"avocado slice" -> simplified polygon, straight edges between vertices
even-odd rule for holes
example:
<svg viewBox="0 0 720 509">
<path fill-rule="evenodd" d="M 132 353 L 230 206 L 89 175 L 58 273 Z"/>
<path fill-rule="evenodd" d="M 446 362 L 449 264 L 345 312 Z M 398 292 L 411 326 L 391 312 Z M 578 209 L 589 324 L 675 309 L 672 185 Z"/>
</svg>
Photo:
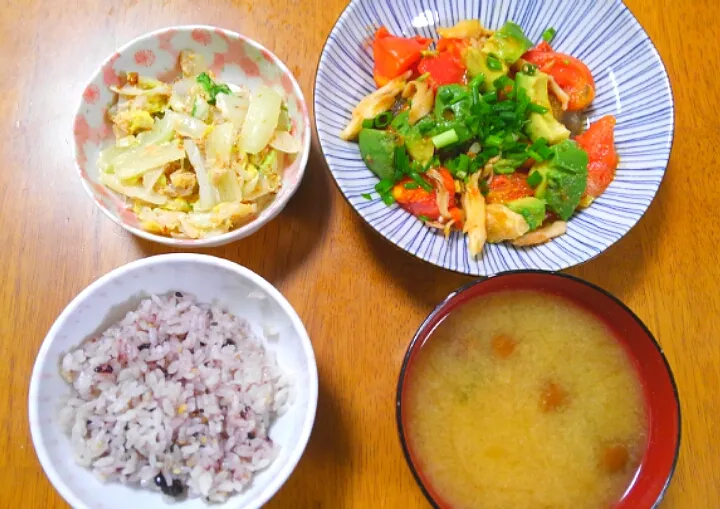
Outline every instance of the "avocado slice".
<svg viewBox="0 0 720 509">
<path fill-rule="evenodd" d="M 394 173 L 394 163 L 395 137 L 391 132 L 364 128 L 359 135 L 359 149 L 363 160 L 370 170 L 381 179 L 393 179 Z"/>
<path fill-rule="evenodd" d="M 471 47 L 466 50 L 464 58 L 469 75 L 474 78 L 482 73 L 486 78 L 480 88 L 485 92 L 494 91 L 494 81 L 503 76 L 507 75 L 509 71 L 509 66 L 519 60 L 524 53 L 532 47 L 532 43 L 525 35 L 518 25 L 509 21 L 488 39 L 483 48 Z M 498 70 L 492 70 L 488 67 L 487 60 L 490 55 L 497 57 L 502 67 Z"/>
<path fill-rule="evenodd" d="M 547 189 L 547 175 L 549 168 L 549 164 L 544 163 L 534 166 L 529 175 L 531 175 L 536 172 L 540 174 L 542 178 L 540 184 L 535 187 L 535 197 L 540 199 L 544 199 Z"/>
<path fill-rule="evenodd" d="M 424 165 L 429 163 L 434 155 L 435 148 L 431 139 L 423 137 L 413 126 L 408 133 L 405 139 L 405 145 L 410 156 L 415 160 Z"/>
<path fill-rule="evenodd" d="M 530 228 L 530 230 L 534 230 L 541 226 L 545 218 L 545 201 L 534 197 L 525 197 L 505 203 L 505 205 L 515 212 L 523 216 Z"/>
<path fill-rule="evenodd" d="M 502 60 L 498 60 L 502 66 L 502 70 L 490 70 L 487 64 L 488 54 L 477 47 L 471 47 L 466 50 L 464 56 L 465 64 L 468 70 L 470 77 L 473 78 L 481 74 L 485 76 L 485 80 L 480 87 L 483 92 L 486 92 L 494 90 L 493 82 L 497 79 L 508 74 L 509 70 L 508 64 Z"/>
<path fill-rule="evenodd" d="M 524 53 L 532 47 L 533 43 L 525 35 L 520 26 L 509 20 L 497 31 L 490 38 L 483 47 L 483 51 L 489 54 L 493 54 L 510 65 L 514 63 L 521 58 Z"/>
<path fill-rule="evenodd" d="M 535 166 L 532 171 L 540 173 L 543 178 L 542 182 L 535 188 L 535 197 L 544 200 L 549 208 L 557 214 L 563 220 L 568 220 L 578 206 L 587 186 L 588 167 L 588 154 L 572 140 L 566 140 L 550 148 L 554 153 L 551 159 Z"/>
<path fill-rule="evenodd" d="M 423 164 L 427 164 L 431 160 L 434 155 L 434 146 L 431 139 L 423 136 L 417 124 L 409 126 L 409 113 L 407 110 L 398 114 L 393 120 L 390 126 L 395 132 L 404 138 L 405 145 L 410 156 L 415 160 Z"/>
<path fill-rule="evenodd" d="M 526 130 L 531 139 L 535 141 L 540 138 L 545 138 L 551 146 L 570 138 L 570 131 L 552 115 L 552 108 L 548 93 L 549 76 L 537 70 L 532 76 L 522 72 L 516 73 L 516 85 L 520 88 L 524 89 L 532 102 L 544 107 L 548 110 L 545 114 L 531 113 Z"/>
<path fill-rule="evenodd" d="M 395 116 L 390 125 L 391 129 L 404 136 L 410 128 L 409 121 L 409 111 L 410 110 L 406 109 Z"/>
</svg>

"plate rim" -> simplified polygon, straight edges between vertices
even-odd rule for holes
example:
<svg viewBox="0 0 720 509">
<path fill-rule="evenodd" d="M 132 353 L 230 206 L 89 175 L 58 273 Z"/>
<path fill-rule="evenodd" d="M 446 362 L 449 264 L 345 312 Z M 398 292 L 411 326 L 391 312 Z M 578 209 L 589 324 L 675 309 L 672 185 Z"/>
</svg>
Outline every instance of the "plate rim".
<svg viewBox="0 0 720 509">
<path fill-rule="evenodd" d="M 558 268 L 542 268 L 537 266 L 524 268 L 516 267 L 492 273 L 482 269 L 476 273 L 453 268 L 444 265 L 439 261 L 425 258 L 402 247 L 378 230 L 350 200 L 341 187 L 333 170 L 326 157 L 322 141 L 319 134 L 317 112 L 317 93 L 320 70 L 329 44 L 340 22 L 350 10 L 355 8 L 364 0 L 350 0 L 337 17 L 328 33 L 321 49 L 315 71 L 312 94 L 313 117 L 312 128 L 319 147 L 323 162 L 331 176 L 336 188 L 355 214 L 360 217 L 365 225 L 374 233 L 403 253 L 430 265 L 452 273 L 472 277 L 489 277 L 509 271 L 518 270 L 538 270 L 546 272 L 558 272 L 570 269 L 587 263 L 599 257 L 629 234 L 640 222 L 645 216 L 655 201 L 666 179 L 666 175 L 671 159 L 675 141 L 676 112 L 675 103 L 675 95 L 666 65 L 655 43 L 643 25 L 633 11 L 627 6 L 623 0 L 611 0 L 632 18 L 640 29 L 640 35 L 650 43 L 650 55 L 656 59 L 659 64 L 663 84 L 669 92 L 669 114 L 671 121 L 669 128 L 668 154 L 663 166 L 662 175 L 647 205 L 624 234 L 604 246 L 600 251 L 585 259 L 568 264 L 561 263 Z"/>
</svg>

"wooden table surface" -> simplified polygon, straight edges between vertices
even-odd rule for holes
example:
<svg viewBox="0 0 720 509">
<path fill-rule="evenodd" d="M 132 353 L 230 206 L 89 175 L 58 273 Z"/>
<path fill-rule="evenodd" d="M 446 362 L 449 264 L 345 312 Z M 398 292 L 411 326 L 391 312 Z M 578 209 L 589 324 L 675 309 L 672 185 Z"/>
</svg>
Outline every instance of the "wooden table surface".
<svg viewBox="0 0 720 509">
<path fill-rule="evenodd" d="M 347 0 L 215 0 L 209 3 L 192 0 L 9 0 L 0 12 L 0 236 L 0 360 L 0 451 L 0 508 L 67 508 L 47 481 L 34 454 L 28 427 L 27 392 L 33 361 L 45 334 L 66 303 L 96 278 L 131 260 L 167 252 L 166 248 L 136 239 L 106 218 L 85 194 L 76 176 L 71 154 L 71 119 L 86 81 L 98 64 L 118 46 L 145 32 L 168 25 L 197 23 L 227 27 L 259 40 L 290 65 L 310 102 L 320 49 Z M 341 197 L 315 147 L 303 185 L 281 216 L 254 236 L 223 248 L 202 251 L 248 266 L 278 287 L 300 314 L 312 338 L 319 366 L 320 394 L 316 424 L 307 451 L 290 479 L 267 508 L 367 508 L 428 507 L 404 462 L 395 427 L 394 398 L 398 372 L 407 344 L 420 322 L 441 298 L 469 279 L 437 269 L 400 252 L 370 231 Z M 656 44 L 670 72 L 676 103 L 676 138 L 665 182 L 646 216 L 629 234 L 599 258 L 569 272 L 603 286 L 633 308 L 659 339 L 673 368 L 682 400 L 683 434 L 680 462 L 663 507 L 677 509 L 716 509 L 720 507 L 720 443 L 716 426 L 720 410 L 720 293 L 715 286 L 720 279 L 718 250 L 720 206 L 715 202 L 720 186 L 720 86 L 716 83 L 720 61 L 720 11 L 713 0 L 630 0 L 626 1 Z"/>
</svg>

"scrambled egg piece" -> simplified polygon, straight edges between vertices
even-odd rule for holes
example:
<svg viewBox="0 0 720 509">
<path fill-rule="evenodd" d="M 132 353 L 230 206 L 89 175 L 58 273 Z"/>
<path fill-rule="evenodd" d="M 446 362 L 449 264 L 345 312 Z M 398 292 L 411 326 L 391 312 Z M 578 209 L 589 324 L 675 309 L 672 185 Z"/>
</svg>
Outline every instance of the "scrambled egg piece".
<svg viewBox="0 0 720 509">
<path fill-rule="evenodd" d="M 194 193 L 197 183 L 197 179 L 195 173 L 189 170 L 180 169 L 173 172 L 170 176 L 170 187 L 166 188 L 166 194 L 173 197 L 186 197 Z"/>
<path fill-rule="evenodd" d="M 125 110 L 118 113 L 113 120 L 114 124 L 120 129 L 126 133 L 132 135 L 137 134 L 138 132 L 151 129 L 154 123 L 154 119 L 147 111 L 141 110 Z"/>
</svg>

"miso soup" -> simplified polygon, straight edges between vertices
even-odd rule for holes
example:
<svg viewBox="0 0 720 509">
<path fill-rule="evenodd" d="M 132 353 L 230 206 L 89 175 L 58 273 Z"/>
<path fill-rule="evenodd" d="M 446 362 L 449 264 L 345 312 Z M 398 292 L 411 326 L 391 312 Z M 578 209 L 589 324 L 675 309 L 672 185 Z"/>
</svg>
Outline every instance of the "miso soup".
<svg viewBox="0 0 720 509">
<path fill-rule="evenodd" d="M 406 441 L 427 487 L 443 506 L 455 508 L 496 509 L 608 509 L 622 498 L 637 471 L 646 445 L 647 420 L 640 382 L 630 359 L 611 331 L 600 319 L 562 298 L 537 292 L 507 291 L 477 298 L 463 305 L 444 319 L 417 353 L 407 374 L 403 405 Z"/>
</svg>

